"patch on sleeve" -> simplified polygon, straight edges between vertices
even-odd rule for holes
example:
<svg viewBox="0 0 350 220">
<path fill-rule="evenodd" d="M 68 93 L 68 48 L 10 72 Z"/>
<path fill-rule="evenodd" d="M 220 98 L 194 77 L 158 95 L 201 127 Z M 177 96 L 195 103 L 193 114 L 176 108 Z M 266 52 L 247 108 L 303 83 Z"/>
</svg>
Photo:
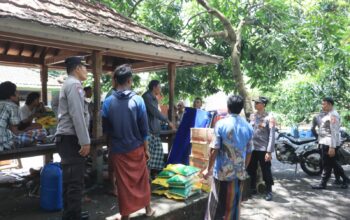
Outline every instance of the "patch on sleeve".
<svg viewBox="0 0 350 220">
<path fill-rule="evenodd" d="M 332 124 L 336 124 L 338 121 L 337 117 L 333 115 L 331 117 L 331 122 Z"/>
<path fill-rule="evenodd" d="M 276 126 L 276 121 L 274 117 L 270 117 L 269 122 L 269 127 L 271 128 Z"/>
<path fill-rule="evenodd" d="M 76 87 L 77 90 L 79 95 L 83 98 L 84 98 L 85 94 L 84 90 L 83 89 L 80 85 L 77 84 Z"/>
</svg>

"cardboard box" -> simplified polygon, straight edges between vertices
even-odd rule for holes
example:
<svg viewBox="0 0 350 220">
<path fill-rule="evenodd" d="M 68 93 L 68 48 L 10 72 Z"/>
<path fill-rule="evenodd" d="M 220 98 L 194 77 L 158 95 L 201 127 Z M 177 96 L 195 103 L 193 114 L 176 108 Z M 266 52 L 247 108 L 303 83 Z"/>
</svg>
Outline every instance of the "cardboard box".
<svg viewBox="0 0 350 220">
<path fill-rule="evenodd" d="M 209 160 L 210 159 L 201 158 L 197 158 L 191 155 L 190 158 L 190 165 L 198 168 L 202 171 L 207 168 Z"/>
<path fill-rule="evenodd" d="M 209 159 L 209 153 L 210 149 L 209 144 L 202 144 L 196 143 L 192 143 L 191 156 L 199 158 L 202 158 Z"/>
<path fill-rule="evenodd" d="M 191 128 L 191 143 L 208 144 L 212 143 L 216 140 L 215 139 L 214 129 L 210 128 Z"/>
</svg>

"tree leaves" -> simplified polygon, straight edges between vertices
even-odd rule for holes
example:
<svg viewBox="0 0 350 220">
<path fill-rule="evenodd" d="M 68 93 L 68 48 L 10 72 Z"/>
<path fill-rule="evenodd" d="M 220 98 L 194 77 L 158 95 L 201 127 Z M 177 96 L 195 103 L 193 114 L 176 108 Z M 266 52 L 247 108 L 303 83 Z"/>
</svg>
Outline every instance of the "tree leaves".
<svg viewBox="0 0 350 220">
<path fill-rule="evenodd" d="M 311 112 L 319 111 L 320 99 L 324 96 L 333 96 L 342 115 L 347 115 L 350 101 L 349 86 L 350 58 L 350 1 L 340 0 L 327 1 L 321 0 L 300 1 L 274 0 L 209 0 L 210 4 L 230 19 L 231 24 L 238 24 L 240 20 L 246 18 L 253 21 L 251 25 L 244 27 L 242 34 L 241 60 L 241 67 L 249 86 L 272 97 L 272 110 L 283 115 L 285 122 L 296 123 L 308 119 Z M 223 62 L 218 65 L 181 68 L 177 70 L 176 85 L 176 96 L 180 98 L 209 95 L 219 90 L 229 93 L 235 92 L 235 83 L 232 79 L 231 62 L 230 56 L 232 51 L 229 44 L 222 39 L 210 38 L 203 38 L 204 33 L 222 30 L 223 26 L 219 20 L 203 12 L 203 8 L 199 7 L 195 0 L 144 0 L 134 8 L 138 0 L 99 0 L 127 16 L 131 11 L 135 10 L 131 17 L 146 26 L 201 50 L 224 57 Z M 163 82 L 167 82 L 167 72 L 154 72 L 153 77 L 158 78 Z M 297 78 L 303 79 L 298 82 Z"/>
</svg>

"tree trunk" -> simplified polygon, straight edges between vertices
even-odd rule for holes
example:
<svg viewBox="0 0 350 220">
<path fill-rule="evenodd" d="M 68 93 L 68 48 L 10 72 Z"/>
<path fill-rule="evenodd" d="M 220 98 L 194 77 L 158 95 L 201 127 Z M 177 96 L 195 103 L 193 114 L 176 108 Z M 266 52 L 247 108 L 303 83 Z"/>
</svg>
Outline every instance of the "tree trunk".
<svg viewBox="0 0 350 220">
<path fill-rule="evenodd" d="M 253 111 L 251 100 L 247 91 L 245 87 L 245 83 L 243 77 L 240 66 L 240 61 L 241 39 L 241 32 L 244 25 L 246 21 L 244 19 L 240 21 L 236 29 L 235 30 L 229 19 L 225 17 L 226 16 L 216 9 L 209 6 L 207 0 L 196 0 L 201 5 L 211 14 L 219 19 L 223 25 L 225 31 L 215 32 L 211 34 L 207 34 L 207 36 L 215 36 L 220 37 L 224 40 L 229 43 L 232 49 L 231 55 L 232 63 L 233 78 L 236 84 L 238 92 L 245 100 L 244 109 L 245 114 L 247 119 Z"/>
<path fill-rule="evenodd" d="M 244 110 L 247 120 L 253 111 L 251 100 L 251 99 L 246 89 L 245 84 L 241 70 L 240 63 L 240 58 L 239 43 L 234 42 L 230 44 L 232 49 L 231 56 L 232 64 L 233 78 L 236 84 L 237 90 L 239 94 L 240 95 L 244 98 L 245 102 L 244 106 Z"/>
</svg>

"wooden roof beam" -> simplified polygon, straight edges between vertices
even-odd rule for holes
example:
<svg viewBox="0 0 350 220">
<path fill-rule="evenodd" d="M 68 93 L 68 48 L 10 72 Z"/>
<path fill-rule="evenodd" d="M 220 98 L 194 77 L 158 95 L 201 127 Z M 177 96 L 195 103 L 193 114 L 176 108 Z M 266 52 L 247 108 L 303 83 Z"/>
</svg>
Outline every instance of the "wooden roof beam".
<svg viewBox="0 0 350 220">
<path fill-rule="evenodd" d="M 70 52 L 72 53 L 67 53 L 51 57 L 45 59 L 44 62 L 45 65 L 53 65 L 61 63 L 63 63 L 66 58 L 73 56 L 85 56 L 90 55 L 92 54 L 77 52 Z"/>
<path fill-rule="evenodd" d="M 16 38 L 22 40 L 29 39 L 38 43 L 43 43 L 47 45 L 51 44 L 55 44 L 54 48 L 68 49 L 73 50 L 74 46 L 78 51 L 82 51 L 85 49 L 90 49 L 100 51 L 107 50 L 138 56 L 144 60 L 151 58 L 156 62 L 167 62 L 176 63 L 183 62 L 197 64 L 215 64 L 221 62 L 222 57 L 219 57 L 207 54 L 194 50 L 189 51 L 185 50 L 169 49 L 166 45 L 150 44 L 131 40 L 127 40 L 116 37 L 112 38 L 105 36 L 100 36 L 93 34 L 86 34 L 65 29 L 49 26 L 47 26 L 33 22 L 26 22 L 9 18 L 7 19 L 3 19 L 4 22 L 0 23 L 0 36 L 7 37 L 12 39 Z"/>
<path fill-rule="evenodd" d="M 6 44 L 3 54 L 3 55 L 7 55 L 8 51 L 10 48 L 11 42 L 8 41 Z"/>
<path fill-rule="evenodd" d="M 19 54 L 17 55 L 22 56 L 22 54 L 24 50 L 24 46 L 25 45 L 21 44 L 19 50 Z"/>
<path fill-rule="evenodd" d="M 15 63 L 28 64 L 32 65 L 34 64 L 36 65 L 41 64 L 40 59 L 38 58 L 26 57 L 18 56 L 4 55 L 0 55 L 0 62 L 9 63 Z"/>
<path fill-rule="evenodd" d="M 133 69 L 138 69 L 150 67 L 159 66 L 163 66 L 167 63 L 151 62 L 139 62 L 135 63 L 132 63 L 131 65 Z"/>
<path fill-rule="evenodd" d="M 35 57 L 35 55 L 38 49 L 38 46 L 34 45 L 33 46 L 31 57 Z"/>
</svg>

